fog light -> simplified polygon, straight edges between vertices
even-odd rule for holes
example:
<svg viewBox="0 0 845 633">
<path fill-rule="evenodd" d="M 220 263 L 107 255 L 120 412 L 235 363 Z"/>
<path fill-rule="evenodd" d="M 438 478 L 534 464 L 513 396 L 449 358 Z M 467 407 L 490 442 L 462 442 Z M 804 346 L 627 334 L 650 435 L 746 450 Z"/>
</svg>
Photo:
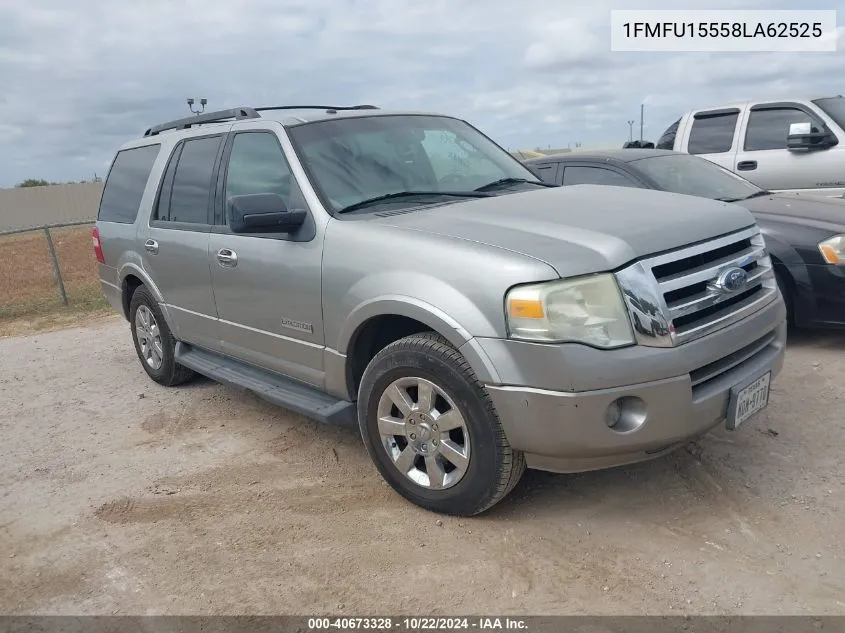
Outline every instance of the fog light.
<svg viewBox="0 0 845 633">
<path fill-rule="evenodd" d="M 626 396 L 617 399 L 610 403 L 606 408 L 604 416 L 606 425 L 613 430 L 622 433 L 634 431 L 642 426 L 645 422 L 647 418 L 647 407 L 645 402 L 641 398 L 634 396 Z"/>
</svg>

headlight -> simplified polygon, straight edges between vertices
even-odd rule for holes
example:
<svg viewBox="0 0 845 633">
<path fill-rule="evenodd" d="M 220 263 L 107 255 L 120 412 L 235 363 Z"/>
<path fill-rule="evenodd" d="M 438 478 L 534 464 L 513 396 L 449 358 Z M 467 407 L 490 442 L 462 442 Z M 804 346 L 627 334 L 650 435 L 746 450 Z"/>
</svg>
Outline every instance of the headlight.
<svg viewBox="0 0 845 633">
<path fill-rule="evenodd" d="M 599 274 L 569 279 L 515 287 L 508 292 L 505 303 L 509 333 L 512 338 L 541 342 L 556 342 L 573 341 L 604 348 L 622 347 L 634 343 L 633 332 L 620 290 L 614 276 L 610 274 Z"/>
<path fill-rule="evenodd" d="M 828 264 L 841 265 L 845 265 L 845 235 L 836 235 L 818 244 L 819 251 L 824 259 Z"/>
</svg>

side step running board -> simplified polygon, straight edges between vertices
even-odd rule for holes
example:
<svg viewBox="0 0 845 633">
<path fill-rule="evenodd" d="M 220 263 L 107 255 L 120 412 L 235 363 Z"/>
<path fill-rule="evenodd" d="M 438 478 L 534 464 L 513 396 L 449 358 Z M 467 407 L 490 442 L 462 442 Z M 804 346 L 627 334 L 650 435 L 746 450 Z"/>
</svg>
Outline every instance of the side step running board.
<svg viewBox="0 0 845 633">
<path fill-rule="evenodd" d="M 343 400 L 339 400 L 312 387 L 277 374 L 247 365 L 236 360 L 199 348 L 178 342 L 175 351 L 176 362 L 220 383 L 242 391 L 248 391 L 265 400 L 320 422 L 336 425 L 357 427 L 357 410 L 354 403 Z"/>
</svg>

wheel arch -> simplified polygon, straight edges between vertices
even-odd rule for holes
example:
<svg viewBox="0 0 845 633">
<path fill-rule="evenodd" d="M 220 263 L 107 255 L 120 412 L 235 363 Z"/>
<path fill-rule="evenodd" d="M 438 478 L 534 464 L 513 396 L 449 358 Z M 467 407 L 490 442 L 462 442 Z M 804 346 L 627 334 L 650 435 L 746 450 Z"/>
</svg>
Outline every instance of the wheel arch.
<svg viewBox="0 0 845 633">
<path fill-rule="evenodd" d="M 168 325 L 173 332 L 173 325 L 163 297 L 159 289 L 146 272 L 142 269 L 134 264 L 129 263 L 121 268 L 119 277 L 120 281 L 123 315 L 127 321 L 131 319 L 129 311 L 132 296 L 137 288 L 143 285 L 152 293 Z"/>
<path fill-rule="evenodd" d="M 439 334 L 463 354 L 482 380 L 489 379 L 492 369 L 491 363 L 475 343 L 472 336 L 455 318 L 436 307 L 414 298 L 393 296 L 382 298 L 365 303 L 350 315 L 340 336 L 339 351 L 346 356 L 345 386 L 351 400 L 356 399 L 358 387 L 364 370 L 371 359 L 382 349 L 394 341 L 412 334 L 428 331 Z"/>
<path fill-rule="evenodd" d="M 795 249 L 785 245 L 773 248 L 769 245 L 772 240 L 767 240 L 767 245 L 776 277 L 786 286 L 787 294 L 784 298 L 792 325 L 801 326 L 813 320 L 816 308 L 812 282 L 807 266 Z"/>
</svg>

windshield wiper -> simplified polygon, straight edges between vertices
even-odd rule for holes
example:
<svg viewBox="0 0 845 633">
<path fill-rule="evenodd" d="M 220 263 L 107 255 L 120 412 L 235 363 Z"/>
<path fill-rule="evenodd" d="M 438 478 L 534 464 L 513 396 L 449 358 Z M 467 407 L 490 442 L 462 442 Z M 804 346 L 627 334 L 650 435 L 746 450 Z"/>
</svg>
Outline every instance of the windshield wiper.
<svg viewBox="0 0 845 633">
<path fill-rule="evenodd" d="M 558 185 L 541 181 L 530 180 L 524 178 L 509 177 L 496 180 L 474 189 L 475 192 L 481 192 L 512 184 L 523 184 L 521 183 L 537 185 L 544 187 L 557 187 Z"/>
<path fill-rule="evenodd" d="M 765 196 L 772 195 L 773 192 L 766 190 L 760 190 L 749 195 L 741 198 L 716 198 L 716 200 L 726 202 L 733 203 L 759 197 Z"/>
<path fill-rule="evenodd" d="M 462 192 L 452 191 L 400 191 L 369 198 L 352 204 L 342 208 L 336 212 L 340 214 L 361 209 L 385 201 L 403 198 L 418 197 L 455 197 L 478 198 L 489 197 L 489 194 L 476 191 L 466 191 Z"/>
<path fill-rule="evenodd" d="M 745 197 L 740 200 L 745 200 L 753 198 L 771 195 L 773 195 L 773 192 L 766 190 L 760 190 Z"/>
</svg>

